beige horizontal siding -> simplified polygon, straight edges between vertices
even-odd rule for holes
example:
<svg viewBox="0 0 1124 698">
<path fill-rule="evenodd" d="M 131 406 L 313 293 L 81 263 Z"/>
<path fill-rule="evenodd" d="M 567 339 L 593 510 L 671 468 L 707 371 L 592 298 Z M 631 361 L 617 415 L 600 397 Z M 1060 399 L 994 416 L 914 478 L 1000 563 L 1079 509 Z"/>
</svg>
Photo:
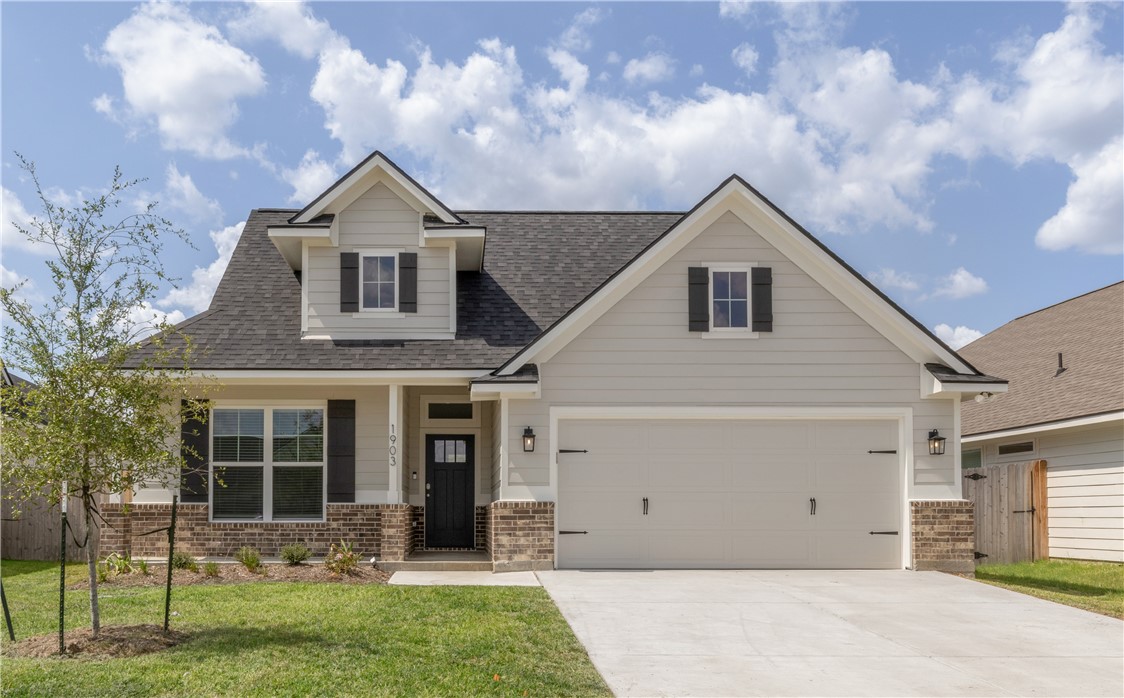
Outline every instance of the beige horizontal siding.
<svg viewBox="0 0 1124 698">
<path fill-rule="evenodd" d="M 941 457 L 927 456 L 927 433 L 933 427 L 950 436 L 953 426 L 953 404 L 947 400 L 920 401 L 918 365 L 735 216 L 727 213 L 541 367 L 542 400 L 510 402 L 509 442 L 510 448 L 509 485 L 549 486 L 549 408 L 553 405 L 693 405 L 911 407 L 914 411 L 915 489 L 920 496 L 958 496 L 952 451 Z M 687 267 L 715 263 L 755 262 L 772 268 L 774 331 L 751 339 L 704 338 L 688 331 Z M 524 454 L 516 445 L 525 426 L 531 426 L 539 436 L 535 454 Z M 560 448 L 582 447 L 560 442 Z"/>
<path fill-rule="evenodd" d="M 339 214 L 339 247 L 311 247 L 308 253 L 308 268 L 304 270 L 303 279 L 308 300 L 307 328 L 310 333 L 349 338 L 398 338 L 450 333 L 450 248 L 419 248 L 419 213 L 382 184 L 376 184 Z M 393 248 L 418 253 L 418 312 L 399 317 L 388 317 L 379 313 L 361 313 L 359 317 L 339 311 L 339 255 L 343 252 L 380 248 Z"/>
</svg>

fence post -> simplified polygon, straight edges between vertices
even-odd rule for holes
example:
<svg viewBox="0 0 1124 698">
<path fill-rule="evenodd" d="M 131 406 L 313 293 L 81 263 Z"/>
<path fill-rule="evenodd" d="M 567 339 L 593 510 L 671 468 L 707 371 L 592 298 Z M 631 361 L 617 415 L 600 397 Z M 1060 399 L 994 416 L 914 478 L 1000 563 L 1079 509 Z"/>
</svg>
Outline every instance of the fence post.
<svg viewBox="0 0 1124 698">
<path fill-rule="evenodd" d="M 1033 508 L 1032 541 L 1033 552 L 1032 560 L 1044 559 L 1049 557 L 1047 461 L 1043 460 L 1038 460 L 1033 463 L 1031 471 L 1031 487 Z"/>
<path fill-rule="evenodd" d="M 13 643 L 15 640 L 14 630 L 5 593 L 3 589 L 2 581 L 0 581 L 0 603 L 2 603 L 4 617 L 8 634 Z"/>
<path fill-rule="evenodd" d="M 60 656 L 65 654 L 64 629 L 65 619 L 65 575 L 66 551 L 67 505 L 67 488 L 65 482 L 62 491 L 61 512 L 60 543 L 59 612 L 59 624 L 58 635 Z"/>
<path fill-rule="evenodd" d="M 172 583 L 173 562 L 174 554 L 174 545 L 176 522 L 178 495 L 173 494 L 170 524 L 168 528 L 169 558 L 168 556 L 165 608 L 163 629 L 166 634 L 169 630 L 170 602 Z"/>
</svg>

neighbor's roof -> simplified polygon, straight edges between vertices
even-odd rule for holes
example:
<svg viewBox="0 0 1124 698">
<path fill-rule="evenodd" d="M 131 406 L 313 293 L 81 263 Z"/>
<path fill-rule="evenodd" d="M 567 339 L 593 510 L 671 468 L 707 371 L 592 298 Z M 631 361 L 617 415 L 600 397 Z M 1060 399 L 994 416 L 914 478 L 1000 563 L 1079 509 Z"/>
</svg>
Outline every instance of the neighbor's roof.
<svg viewBox="0 0 1124 698">
<path fill-rule="evenodd" d="M 683 213 L 575 212 L 456 212 L 470 224 L 487 226 L 488 236 L 482 273 L 458 273 L 457 328 L 455 340 L 301 340 L 300 281 L 268 237 L 266 228 L 283 226 L 298 212 L 293 209 L 257 209 L 252 212 L 208 310 L 177 326 L 196 343 L 192 366 L 199 370 L 271 369 L 275 370 L 358 369 L 374 370 L 493 369 L 505 362 L 682 217 Z M 144 345 L 130 359 L 125 368 L 134 367 L 152 353 L 152 346 Z"/>
<path fill-rule="evenodd" d="M 995 396 L 986 403 L 965 402 L 962 413 L 962 434 L 968 436 L 1124 410 L 1124 281 L 1018 318 L 962 348 L 959 353 L 984 372 L 1005 377 L 1009 380 L 1009 393 Z M 1064 371 L 1058 372 L 1058 353 L 1063 357 Z"/>
</svg>

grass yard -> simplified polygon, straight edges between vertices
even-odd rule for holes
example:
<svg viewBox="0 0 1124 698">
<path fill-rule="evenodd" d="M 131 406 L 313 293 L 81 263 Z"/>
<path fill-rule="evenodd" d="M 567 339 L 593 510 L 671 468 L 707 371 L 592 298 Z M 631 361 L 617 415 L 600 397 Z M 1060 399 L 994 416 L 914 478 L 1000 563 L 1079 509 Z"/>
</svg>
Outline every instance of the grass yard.
<svg viewBox="0 0 1124 698">
<path fill-rule="evenodd" d="M 1124 619 L 1124 565 L 1116 563 L 1073 561 L 1052 559 L 1001 565 L 982 565 L 976 568 L 976 578 L 985 582 L 1045 599 L 1114 617 Z"/>
<path fill-rule="evenodd" d="M 0 690 L 4 696 L 311 695 L 478 696 L 611 695 L 584 651 L 543 589 L 523 587 L 403 587 L 369 584 L 263 582 L 234 585 L 192 585 L 173 589 L 173 628 L 191 634 L 190 640 L 176 647 L 146 656 L 103 660 L 50 658 L 41 660 L 3 657 Z M 50 563 L 3 561 L 1 572 L 18 639 L 57 631 L 58 568 Z M 102 626 L 162 622 L 163 594 L 160 588 L 102 586 Z M 67 594 L 67 627 L 89 626 L 87 590 L 72 589 Z M 68 582 L 83 580 L 85 568 L 76 564 L 67 570 Z"/>
</svg>

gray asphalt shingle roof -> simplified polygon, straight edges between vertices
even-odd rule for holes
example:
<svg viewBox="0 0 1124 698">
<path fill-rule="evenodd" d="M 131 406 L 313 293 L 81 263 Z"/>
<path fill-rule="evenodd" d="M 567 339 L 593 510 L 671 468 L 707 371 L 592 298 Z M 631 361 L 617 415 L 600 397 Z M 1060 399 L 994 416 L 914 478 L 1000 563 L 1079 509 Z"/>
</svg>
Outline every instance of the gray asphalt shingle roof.
<svg viewBox="0 0 1124 698">
<path fill-rule="evenodd" d="M 983 371 L 1009 379 L 1009 393 L 997 395 L 986 403 L 965 402 L 962 413 L 962 434 L 972 435 L 1105 413 L 1124 409 L 1124 281 L 1015 319 L 963 348 L 959 352 Z M 1062 354 L 1066 371 L 1058 372 L 1058 353 Z"/>
<path fill-rule="evenodd" d="M 281 370 L 345 369 L 388 370 L 496 368 L 584 298 L 683 216 L 679 213 L 550 212 L 457 212 L 467 223 L 488 227 L 483 272 L 458 272 L 458 330 L 453 340 L 302 340 L 300 328 L 300 281 L 267 236 L 267 227 L 286 225 L 296 209 L 257 209 L 252 212 L 208 310 L 181 323 L 178 328 L 192 337 L 197 350 L 192 365 L 198 370 L 268 369 Z M 132 356 L 131 367 L 152 355 L 152 348 L 144 345 Z"/>
</svg>

